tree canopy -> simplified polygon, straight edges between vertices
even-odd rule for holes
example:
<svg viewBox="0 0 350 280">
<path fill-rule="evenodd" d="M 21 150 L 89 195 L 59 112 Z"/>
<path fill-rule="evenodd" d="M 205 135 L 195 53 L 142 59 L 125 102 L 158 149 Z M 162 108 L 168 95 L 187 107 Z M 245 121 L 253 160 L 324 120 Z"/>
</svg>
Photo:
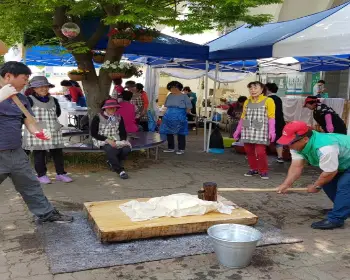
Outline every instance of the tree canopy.
<svg viewBox="0 0 350 280">
<path fill-rule="evenodd" d="M 281 2 L 281 0 L 194 0 L 190 1 L 176 0 L 91 0 L 5 0 L 0 2 L 1 13 L 0 39 L 10 45 L 24 41 L 24 34 L 27 34 L 27 42 L 33 45 L 40 44 L 57 43 L 58 39 L 64 40 L 57 31 L 61 27 L 56 25 L 60 20 L 65 22 L 71 20 L 75 22 L 87 17 L 98 17 L 102 19 L 101 24 L 110 25 L 114 24 L 152 26 L 160 25 L 173 26 L 180 34 L 191 34 L 200 33 L 214 28 L 219 30 L 233 25 L 239 22 L 245 22 L 252 25 L 260 25 L 272 19 L 270 14 L 249 15 L 249 8 Z"/>
<path fill-rule="evenodd" d="M 179 0 L 1 0 L 0 5 L 1 12 L 0 17 L 0 39 L 11 46 L 17 43 L 23 43 L 27 45 L 53 45 L 60 44 L 67 48 L 74 56 L 78 64 L 88 69 L 90 73 L 83 85 L 88 94 L 88 102 L 95 102 L 108 94 L 111 81 L 106 74 L 104 77 L 102 72 L 98 78 L 93 66 L 91 51 L 105 33 L 106 28 L 123 28 L 132 27 L 136 25 L 149 27 L 162 26 L 169 26 L 174 27 L 176 31 L 182 34 L 194 34 L 213 29 L 219 30 L 234 25 L 238 22 L 245 22 L 252 25 L 260 25 L 270 20 L 271 14 L 249 15 L 249 9 L 254 7 L 282 2 L 282 0 L 193 0 L 189 1 Z M 69 39 L 62 34 L 61 29 L 62 25 L 68 22 L 73 22 L 80 26 L 83 19 L 92 18 L 100 18 L 100 24 L 89 38 L 85 38 L 83 33 L 73 39 Z M 106 60 L 113 61 L 120 60 L 124 48 L 114 48 L 109 41 L 106 52 Z M 100 98 L 90 99 L 98 94 Z"/>
</svg>

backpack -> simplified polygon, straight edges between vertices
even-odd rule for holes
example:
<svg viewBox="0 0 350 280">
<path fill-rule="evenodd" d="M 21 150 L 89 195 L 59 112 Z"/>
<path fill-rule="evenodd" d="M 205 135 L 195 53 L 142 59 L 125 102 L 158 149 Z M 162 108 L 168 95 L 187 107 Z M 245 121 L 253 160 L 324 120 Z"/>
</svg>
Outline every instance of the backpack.
<svg viewBox="0 0 350 280">
<path fill-rule="evenodd" d="M 224 143 L 222 135 L 218 127 L 216 127 L 211 134 L 210 138 L 209 147 L 211 149 L 224 149 Z"/>
</svg>

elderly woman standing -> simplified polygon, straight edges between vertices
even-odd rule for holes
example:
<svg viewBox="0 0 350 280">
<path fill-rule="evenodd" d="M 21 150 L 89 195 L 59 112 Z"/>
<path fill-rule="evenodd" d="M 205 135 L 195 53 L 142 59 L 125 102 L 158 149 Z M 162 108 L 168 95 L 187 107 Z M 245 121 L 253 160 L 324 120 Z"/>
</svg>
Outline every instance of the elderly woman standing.
<svg viewBox="0 0 350 280">
<path fill-rule="evenodd" d="M 42 76 L 36 76 L 30 82 L 30 86 L 35 92 L 31 95 L 27 97 L 32 107 L 32 110 L 38 121 L 40 123 L 51 133 L 51 139 L 46 141 L 38 139 L 27 131 L 26 129 L 24 133 L 23 146 L 25 150 L 33 151 L 35 167 L 39 181 L 43 184 L 49 184 L 51 181 L 46 174 L 47 173 L 46 160 L 46 151 L 49 150 L 53 158 L 57 175 L 55 180 L 67 183 L 72 182 L 71 178 L 67 176 L 64 167 L 63 149 L 64 145 L 61 129 L 61 125 L 58 121 L 58 117 L 60 116 L 61 112 L 60 106 L 57 99 L 53 98 L 49 93 L 49 89 L 55 86 L 49 83 L 46 77 Z"/>
<path fill-rule="evenodd" d="M 269 179 L 268 172 L 268 164 L 266 150 L 266 146 L 275 141 L 276 136 L 275 129 L 275 106 L 274 101 L 270 98 L 263 95 L 267 92 L 265 86 L 260 82 L 256 81 L 248 84 L 248 88 L 251 96 L 244 103 L 241 119 L 233 136 L 237 141 L 240 137 L 244 145 L 250 167 L 250 170 L 244 175 L 247 176 L 259 175 L 263 179 Z"/>
<path fill-rule="evenodd" d="M 147 114 L 149 106 L 149 102 L 147 94 L 144 90 L 144 86 L 140 83 L 136 83 L 136 87 L 137 91 L 141 96 L 141 97 L 143 104 L 143 109 L 141 113 L 140 123 L 141 127 L 142 125 L 143 131 L 149 131 L 148 124 L 148 114 Z"/>
<path fill-rule="evenodd" d="M 182 93 L 183 85 L 177 81 L 173 81 L 167 84 L 167 88 L 170 92 L 165 102 L 165 106 L 167 109 L 162 120 L 162 123 L 160 127 L 160 134 L 164 134 L 167 135 L 168 149 L 163 151 L 170 153 L 175 152 L 175 146 L 174 135 L 178 135 L 178 150 L 176 154 L 180 155 L 184 154 L 186 145 L 186 135 L 188 135 L 188 127 L 187 114 L 191 114 L 192 105 L 191 101 L 188 96 Z"/>
<path fill-rule="evenodd" d="M 141 89 L 140 91 L 140 86 L 137 86 L 136 82 L 134 81 L 127 81 L 125 85 L 126 89 L 133 93 L 133 95 L 131 101 L 132 104 L 136 105 L 137 108 L 136 113 L 136 118 L 138 125 L 140 125 L 144 131 L 148 131 L 148 118 L 147 113 L 148 105 L 148 101 L 147 94 Z"/>
</svg>

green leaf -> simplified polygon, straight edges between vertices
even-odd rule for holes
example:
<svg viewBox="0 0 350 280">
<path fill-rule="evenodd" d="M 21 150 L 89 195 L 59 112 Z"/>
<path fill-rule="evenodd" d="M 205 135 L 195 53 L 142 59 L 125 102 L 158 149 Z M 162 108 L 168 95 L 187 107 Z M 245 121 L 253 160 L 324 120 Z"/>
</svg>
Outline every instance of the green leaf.
<svg viewBox="0 0 350 280">
<path fill-rule="evenodd" d="M 55 9 L 65 8 L 65 14 L 58 14 L 63 20 L 62 24 L 74 20 L 79 26 L 82 19 L 92 17 L 100 17 L 106 25 L 110 25 L 114 27 L 143 26 L 153 27 L 160 24 L 173 27 L 182 34 L 190 34 L 201 33 L 206 30 L 216 29 L 220 30 L 226 27 L 234 26 L 239 22 L 245 22 L 253 26 L 259 26 L 271 20 L 272 16 L 267 14 L 255 15 L 249 14 L 249 9 L 264 5 L 281 3 L 281 0 L 195 0 L 189 1 L 179 0 L 63 0 L 8 0 L 0 2 L 0 23 L 0 39 L 11 46 L 17 43 L 23 43 L 28 46 L 41 45 L 62 45 L 67 46 L 70 52 L 77 54 L 85 53 L 91 50 L 86 45 L 89 38 L 84 38 L 83 35 L 76 38 L 78 42 L 72 43 L 66 38 L 59 34 L 55 34 L 54 29 L 59 30 L 60 26 L 54 26 Z"/>
</svg>

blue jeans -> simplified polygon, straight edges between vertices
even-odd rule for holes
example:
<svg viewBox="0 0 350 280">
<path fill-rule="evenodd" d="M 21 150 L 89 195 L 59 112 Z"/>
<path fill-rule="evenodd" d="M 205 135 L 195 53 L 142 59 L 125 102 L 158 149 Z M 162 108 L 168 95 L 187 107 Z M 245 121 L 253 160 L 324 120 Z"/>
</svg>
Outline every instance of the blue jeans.
<svg viewBox="0 0 350 280">
<path fill-rule="evenodd" d="M 334 223 L 339 224 L 343 224 L 346 219 L 350 216 L 350 168 L 344 172 L 337 174 L 334 179 L 327 184 L 323 186 L 323 190 L 334 204 L 332 211 L 328 213 L 328 220 Z"/>
</svg>

